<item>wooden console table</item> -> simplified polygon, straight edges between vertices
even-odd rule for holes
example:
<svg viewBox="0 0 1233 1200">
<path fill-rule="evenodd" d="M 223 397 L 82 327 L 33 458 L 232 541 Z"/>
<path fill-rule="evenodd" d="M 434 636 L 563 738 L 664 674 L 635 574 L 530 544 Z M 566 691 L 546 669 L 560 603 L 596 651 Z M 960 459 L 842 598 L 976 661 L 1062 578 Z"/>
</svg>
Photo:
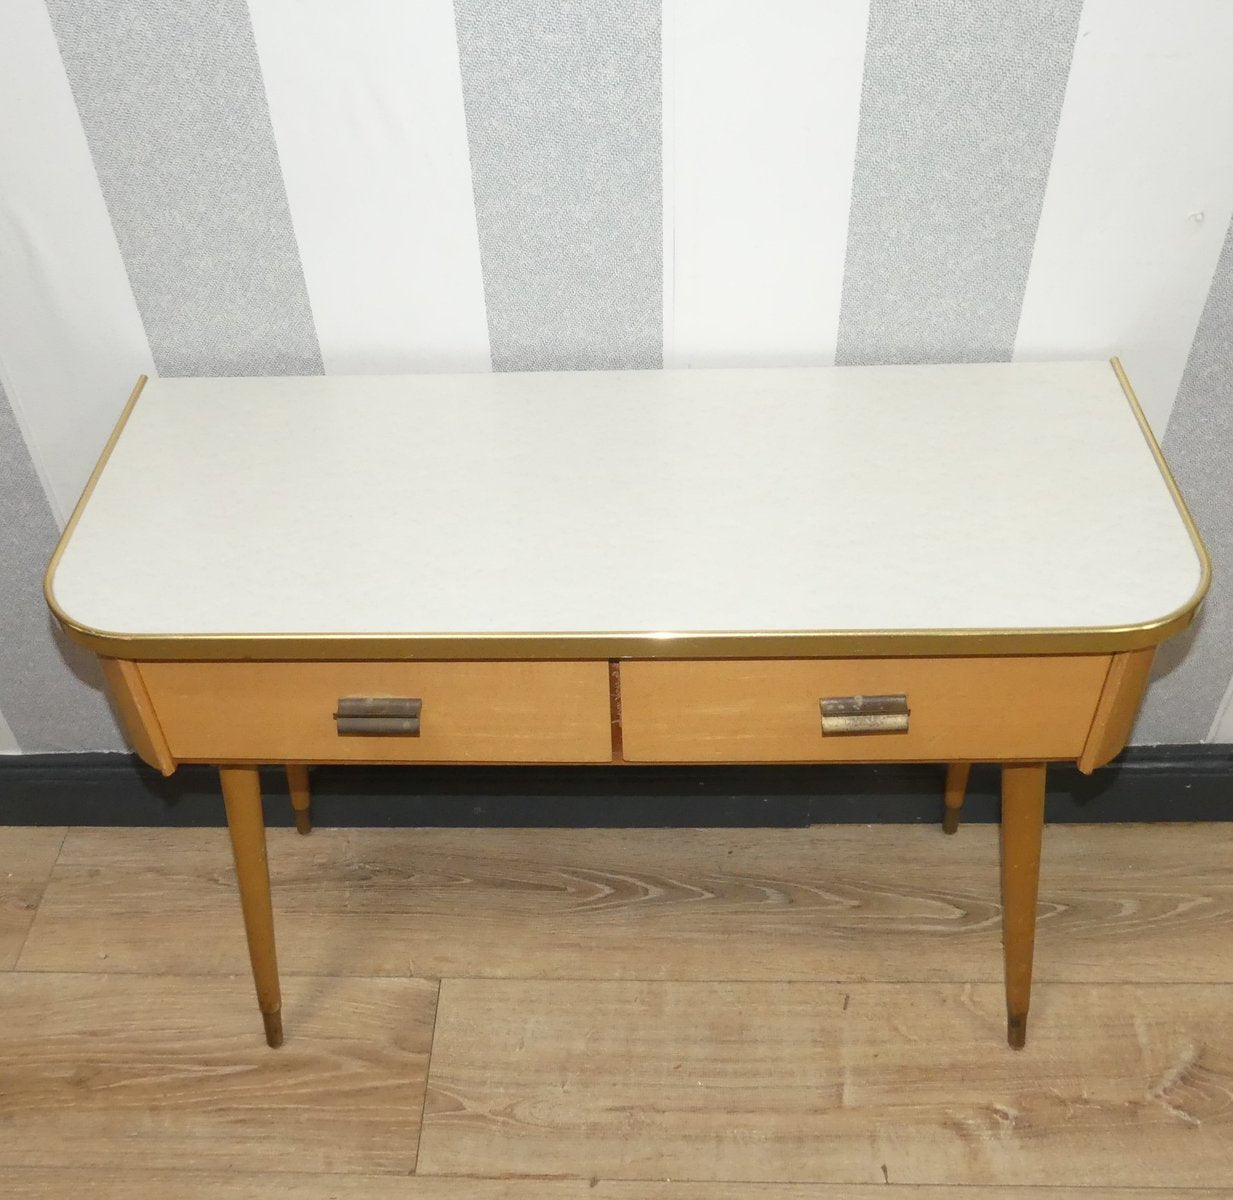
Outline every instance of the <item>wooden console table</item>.
<svg viewBox="0 0 1233 1200">
<path fill-rule="evenodd" d="M 1157 644 L 1190 623 L 1209 583 L 1208 558 L 1117 361 L 909 367 L 139 381 L 47 571 L 46 599 L 67 633 L 100 655 L 113 698 L 137 753 L 168 775 L 182 762 L 219 764 L 260 1011 L 271 1047 L 283 1039 L 258 763 L 286 763 L 301 832 L 309 830 L 308 763 L 738 763 L 933 761 L 948 764 L 945 829 L 954 832 L 971 761 L 1003 764 L 1002 875 L 1009 1044 L 1025 1044 L 1047 761 L 1072 760 L 1091 772 L 1125 744 Z"/>
</svg>

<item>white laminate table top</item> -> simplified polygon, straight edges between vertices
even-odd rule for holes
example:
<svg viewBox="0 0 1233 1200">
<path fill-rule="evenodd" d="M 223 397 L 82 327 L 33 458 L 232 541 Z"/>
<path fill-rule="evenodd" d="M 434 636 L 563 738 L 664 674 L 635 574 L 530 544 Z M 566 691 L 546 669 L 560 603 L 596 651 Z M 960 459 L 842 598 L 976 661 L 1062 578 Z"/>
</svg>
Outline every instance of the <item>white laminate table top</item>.
<svg viewBox="0 0 1233 1200">
<path fill-rule="evenodd" d="M 48 592 L 68 623 L 117 636 L 326 635 L 636 635 L 659 639 L 741 632 L 1111 629 L 1156 622 L 1195 600 L 1204 566 L 1131 407 L 1107 361 L 1082 363 L 286 378 L 152 379 L 144 388 L 54 568 Z"/>
</svg>

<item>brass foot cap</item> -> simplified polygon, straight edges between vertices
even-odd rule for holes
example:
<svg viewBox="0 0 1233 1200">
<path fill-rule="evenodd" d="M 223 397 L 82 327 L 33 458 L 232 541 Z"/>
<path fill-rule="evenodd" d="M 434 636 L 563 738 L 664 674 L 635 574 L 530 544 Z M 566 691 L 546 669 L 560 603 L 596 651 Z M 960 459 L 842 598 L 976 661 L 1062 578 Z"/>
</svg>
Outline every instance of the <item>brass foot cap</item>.
<svg viewBox="0 0 1233 1200">
<path fill-rule="evenodd" d="M 278 1048 L 282 1046 L 284 1039 L 281 1011 L 270 1013 L 262 1013 L 267 1044 L 272 1048 Z"/>
<path fill-rule="evenodd" d="M 944 814 L 943 825 L 942 824 L 943 832 L 947 834 L 956 834 L 959 827 L 960 821 L 960 815 L 959 810 L 947 809 Z"/>
<path fill-rule="evenodd" d="M 295 814 L 296 827 L 299 834 L 304 835 L 308 835 L 312 829 L 311 813 L 306 810 L 297 810 Z"/>
<path fill-rule="evenodd" d="M 1027 1014 L 1018 1016 L 1012 1015 L 1008 1017 L 1008 1045 L 1014 1049 L 1024 1049 L 1026 1041 L 1026 1028 Z"/>
</svg>

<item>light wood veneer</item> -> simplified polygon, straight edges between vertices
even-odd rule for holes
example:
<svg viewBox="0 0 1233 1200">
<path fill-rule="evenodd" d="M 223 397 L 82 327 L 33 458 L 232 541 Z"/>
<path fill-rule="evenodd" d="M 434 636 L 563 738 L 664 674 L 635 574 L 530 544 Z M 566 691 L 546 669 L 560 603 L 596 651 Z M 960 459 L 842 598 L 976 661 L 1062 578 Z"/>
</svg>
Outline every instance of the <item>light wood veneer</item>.
<svg viewBox="0 0 1233 1200">
<path fill-rule="evenodd" d="M 182 762 L 520 762 L 605 762 L 611 759 L 608 664 L 604 661 L 560 662 L 146 662 L 137 668 L 173 757 Z M 349 696 L 415 697 L 423 700 L 420 736 L 339 736 L 333 718 L 339 698 Z"/>
<path fill-rule="evenodd" d="M 624 754 L 627 761 L 666 762 L 884 761 L 1002 761 L 1076 758 L 1083 749 L 1110 666 L 1110 655 L 1060 657 L 633 661 L 621 664 L 621 687 Z M 908 731 L 900 733 L 822 735 L 819 702 L 823 697 L 906 693 L 910 710 Z"/>
</svg>

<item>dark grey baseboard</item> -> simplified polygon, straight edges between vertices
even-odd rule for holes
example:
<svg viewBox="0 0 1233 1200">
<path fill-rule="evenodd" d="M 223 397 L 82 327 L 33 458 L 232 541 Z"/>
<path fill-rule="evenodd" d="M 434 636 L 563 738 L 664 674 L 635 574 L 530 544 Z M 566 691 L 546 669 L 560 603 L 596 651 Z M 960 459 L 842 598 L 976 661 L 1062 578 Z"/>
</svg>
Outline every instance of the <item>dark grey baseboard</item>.
<svg viewBox="0 0 1233 1200">
<path fill-rule="evenodd" d="M 732 767 L 321 767 L 313 770 L 314 820 L 319 826 L 586 827 L 797 826 L 812 824 L 930 822 L 940 820 L 943 770 L 937 765 L 809 766 Z M 118 754 L 53 754 L 0 757 L 0 825 L 219 826 L 225 822 L 214 770 L 187 766 L 166 780 L 131 756 Z M 1135 747 L 1089 778 L 1069 764 L 1050 767 L 1046 818 L 1056 822 L 1233 820 L 1233 746 Z M 998 771 L 991 765 L 974 767 L 964 821 L 996 821 Z M 293 823 L 282 771 L 263 771 L 268 821 L 275 826 Z"/>
</svg>

